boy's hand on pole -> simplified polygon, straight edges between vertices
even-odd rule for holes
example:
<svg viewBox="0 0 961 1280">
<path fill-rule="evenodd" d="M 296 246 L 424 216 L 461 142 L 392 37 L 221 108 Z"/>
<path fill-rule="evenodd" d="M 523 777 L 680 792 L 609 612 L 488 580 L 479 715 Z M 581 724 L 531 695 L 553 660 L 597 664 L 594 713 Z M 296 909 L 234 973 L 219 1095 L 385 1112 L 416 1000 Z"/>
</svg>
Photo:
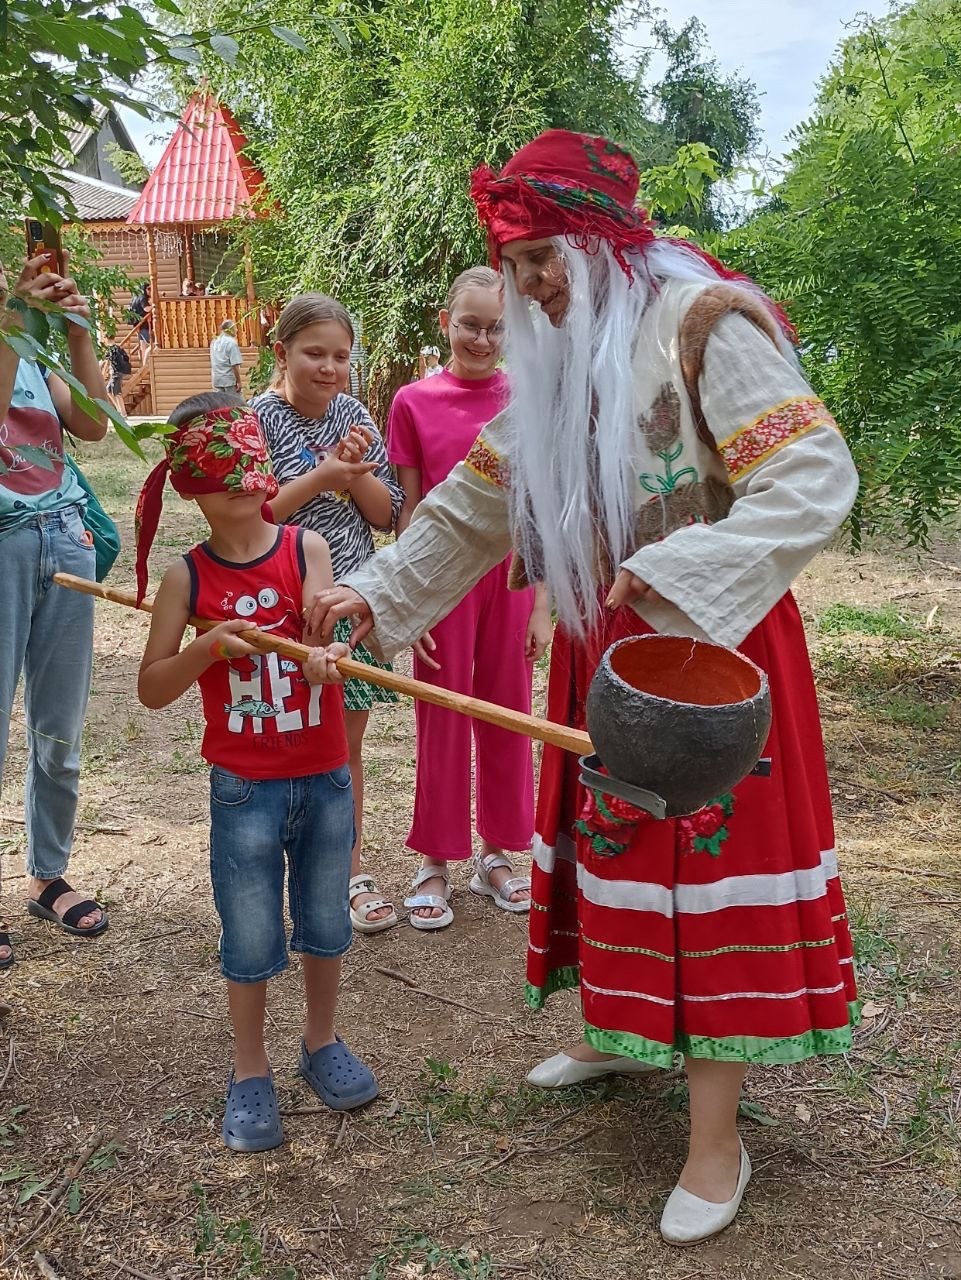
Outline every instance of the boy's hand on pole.
<svg viewBox="0 0 961 1280">
<path fill-rule="evenodd" d="M 310 684 L 343 684 L 344 678 L 335 664 L 342 658 L 349 656 L 349 647 L 345 644 L 336 642 L 325 647 L 313 647 L 303 665 L 304 675 Z"/>
<path fill-rule="evenodd" d="M 200 643 L 206 642 L 210 658 L 215 661 L 245 656 L 259 651 L 239 637 L 236 633 L 251 629 L 251 624 L 244 619 L 231 619 L 206 632 L 203 637 L 197 637 Z"/>
</svg>

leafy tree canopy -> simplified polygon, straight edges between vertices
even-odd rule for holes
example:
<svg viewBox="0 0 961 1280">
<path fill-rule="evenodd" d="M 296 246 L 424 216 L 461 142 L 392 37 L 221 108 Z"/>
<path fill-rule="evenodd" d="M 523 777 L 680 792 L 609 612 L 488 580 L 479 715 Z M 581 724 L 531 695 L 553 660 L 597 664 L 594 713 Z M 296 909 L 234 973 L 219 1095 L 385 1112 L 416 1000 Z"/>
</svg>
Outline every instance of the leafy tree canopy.
<svg viewBox="0 0 961 1280">
<path fill-rule="evenodd" d="M 228 31 L 210 28 L 188 30 L 176 0 L 152 0 L 152 5 L 139 8 L 112 0 L 0 0 L 0 203 L 0 262 L 12 284 L 22 268 L 24 240 L 12 231 L 25 214 L 57 224 L 74 211 L 62 180 L 63 157 L 71 156 L 71 132 L 93 121 L 98 107 L 125 105 L 143 116 L 160 115 L 150 95 L 137 88 L 152 74 L 184 64 L 199 67 L 204 58 L 235 58 L 238 45 Z M 28 308 L 26 333 L 0 331 L 0 340 L 15 348 L 22 359 L 41 360 L 67 381 L 74 395 L 88 413 L 96 412 L 79 382 L 61 367 L 55 353 L 63 338 L 63 319 L 52 306 L 47 313 Z M 117 273 L 98 269 L 92 254 L 77 241 L 72 248 L 81 286 L 99 293 L 104 319 L 111 290 L 121 282 Z M 226 21 L 256 30 L 258 19 L 241 0 L 223 6 Z M 98 401 L 128 445 L 139 451 L 139 444 L 112 406 Z M 299 38 L 279 25 L 267 32 L 269 40 L 300 43 Z"/>
<path fill-rule="evenodd" d="M 862 471 L 862 493 L 853 524 L 855 538 L 874 530 L 906 531 L 912 541 L 924 543 L 932 524 L 956 509 L 961 499 L 961 226 L 958 213 L 961 184 L 961 0 L 916 0 L 882 20 L 868 22 L 845 42 L 823 82 L 814 116 L 795 133 L 786 175 L 763 211 L 719 242 L 716 250 L 787 302 L 799 329 L 808 375 L 838 416 Z"/>
<path fill-rule="evenodd" d="M 408 376 L 414 353 L 434 330 L 436 309 L 454 273 L 485 258 L 485 250 L 468 194 L 470 170 L 484 161 L 496 166 L 545 127 L 567 127 L 606 135 L 626 144 L 652 173 L 644 195 L 661 201 L 660 214 L 690 222 L 721 170 L 712 150 L 719 136 L 705 125 L 697 137 L 679 102 L 668 114 L 653 110 L 643 83 L 644 64 L 625 66 L 619 51 L 622 26 L 643 16 L 609 0 L 497 0 L 338 0 L 333 41 L 316 0 L 262 0 L 258 12 L 269 24 L 282 19 L 303 38 L 300 52 L 266 39 L 261 32 L 235 32 L 239 54 L 230 66 L 210 67 L 211 82 L 247 125 L 256 157 L 285 216 L 243 229 L 252 238 L 257 279 L 267 295 L 283 298 L 303 289 L 320 288 L 335 293 L 363 319 L 375 375 L 376 407 L 382 410 L 396 383 Z M 225 26 L 222 0 L 187 0 L 190 19 L 205 26 Z M 730 158 L 750 142 L 748 125 L 727 148 Z"/>
</svg>

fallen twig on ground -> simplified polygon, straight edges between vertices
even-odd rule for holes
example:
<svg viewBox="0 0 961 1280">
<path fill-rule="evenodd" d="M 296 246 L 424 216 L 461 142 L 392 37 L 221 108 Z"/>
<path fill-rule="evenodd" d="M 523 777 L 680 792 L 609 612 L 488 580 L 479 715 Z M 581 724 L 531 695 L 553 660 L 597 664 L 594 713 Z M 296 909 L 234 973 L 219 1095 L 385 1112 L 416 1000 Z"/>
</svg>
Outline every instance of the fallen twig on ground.
<svg viewBox="0 0 961 1280">
<path fill-rule="evenodd" d="M 176 928 L 157 933 L 151 934 L 138 939 L 133 939 L 137 943 L 144 943 L 161 939 L 166 939 L 184 932 L 194 927 L 192 924 L 188 923 Z"/>
<path fill-rule="evenodd" d="M 421 995 L 472 1013 L 477 1016 L 493 1019 L 494 1015 L 489 1012 L 467 1004 L 420 986 L 413 978 L 399 971 L 379 966 L 374 966 L 374 971 L 400 982 L 414 991 Z"/>
<path fill-rule="evenodd" d="M 159 1278 L 150 1273 L 147 1273 L 134 1267 L 130 1263 L 122 1262 L 119 1265 L 121 1270 L 138 1280 L 159 1280 Z"/>
<path fill-rule="evenodd" d="M 77 822 L 74 829 L 94 834 L 129 835 L 129 829 Z M 0 821 L 10 825 L 26 826 L 25 819 L 6 815 L 0 815 Z"/>
<path fill-rule="evenodd" d="M 57 1185 L 46 1199 L 45 1206 L 41 1213 L 41 1222 L 47 1215 L 52 1215 L 60 1201 L 94 1155 L 109 1139 L 105 1139 L 102 1132 L 97 1132 L 90 1138 L 73 1163 L 68 1168 Z"/>
<path fill-rule="evenodd" d="M 603 1127 L 598 1125 L 574 1135 L 570 1138 L 561 1143 L 546 1147 L 541 1147 L 533 1145 L 519 1145 L 509 1151 L 497 1160 L 481 1168 L 478 1172 L 479 1176 L 491 1171 L 519 1156 L 530 1155 L 544 1156 L 559 1153 L 579 1141 L 591 1136 Z"/>
<path fill-rule="evenodd" d="M 42 1253 L 36 1251 L 33 1256 L 34 1263 L 45 1280 L 63 1280 L 57 1271 L 51 1266 Z"/>
<path fill-rule="evenodd" d="M 859 862 L 855 864 L 860 868 L 893 872 L 899 874 L 906 874 L 952 881 L 961 881 L 961 873 L 942 873 L 889 864 Z"/>
<path fill-rule="evenodd" d="M 332 1151 L 337 1152 L 343 1141 L 349 1125 L 349 1113 L 343 1113 L 338 1131 L 332 1146 Z"/>
<path fill-rule="evenodd" d="M 0 1092 L 2 1090 L 12 1069 L 15 1058 L 15 1047 L 16 1037 L 11 1035 L 7 1063 L 2 1079 L 0 1079 Z M 9 1006 L 3 1006 L 7 1013 L 11 1010 Z M 0 1017 L 4 1016 L 3 1010 L 0 1010 Z"/>
</svg>

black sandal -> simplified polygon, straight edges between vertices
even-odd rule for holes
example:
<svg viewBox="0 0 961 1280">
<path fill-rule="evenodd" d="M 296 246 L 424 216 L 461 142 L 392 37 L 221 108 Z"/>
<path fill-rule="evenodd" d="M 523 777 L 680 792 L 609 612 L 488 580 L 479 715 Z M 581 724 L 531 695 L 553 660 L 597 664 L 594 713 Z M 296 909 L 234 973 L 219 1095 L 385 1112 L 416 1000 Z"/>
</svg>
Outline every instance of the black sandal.
<svg viewBox="0 0 961 1280">
<path fill-rule="evenodd" d="M 54 902 L 65 893 L 74 892 L 71 886 L 62 878 L 58 878 L 48 885 L 37 900 L 27 899 L 27 909 L 29 914 L 56 924 L 69 934 L 86 937 L 94 937 L 106 930 L 109 922 L 106 910 L 94 900 L 86 900 L 68 909 L 61 918 L 53 909 Z M 76 922 L 95 910 L 101 911 L 101 919 L 95 924 L 86 928 L 76 927 Z"/>
<path fill-rule="evenodd" d="M 12 966 L 15 960 L 9 933 L 4 930 L 0 930 L 0 948 L 5 947 L 10 948 L 10 954 L 6 957 L 0 957 L 0 970 L 4 970 Z"/>
</svg>

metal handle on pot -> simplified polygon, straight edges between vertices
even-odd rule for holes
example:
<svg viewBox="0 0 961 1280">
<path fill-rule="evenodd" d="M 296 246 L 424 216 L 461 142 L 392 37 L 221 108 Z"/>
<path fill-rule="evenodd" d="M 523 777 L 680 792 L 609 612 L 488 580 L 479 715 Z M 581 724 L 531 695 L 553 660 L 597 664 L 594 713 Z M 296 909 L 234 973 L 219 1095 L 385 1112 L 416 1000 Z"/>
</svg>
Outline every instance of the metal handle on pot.
<svg viewBox="0 0 961 1280">
<path fill-rule="evenodd" d="M 610 775 L 599 771 L 602 763 L 597 754 L 581 757 L 579 761 L 581 771 L 579 779 L 582 785 L 609 795 L 615 796 L 647 812 L 656 819 L 660 820 L 666 818 L 666 801 L 657 794 L 626 782 L 621 781 Z"/>
</svg>

